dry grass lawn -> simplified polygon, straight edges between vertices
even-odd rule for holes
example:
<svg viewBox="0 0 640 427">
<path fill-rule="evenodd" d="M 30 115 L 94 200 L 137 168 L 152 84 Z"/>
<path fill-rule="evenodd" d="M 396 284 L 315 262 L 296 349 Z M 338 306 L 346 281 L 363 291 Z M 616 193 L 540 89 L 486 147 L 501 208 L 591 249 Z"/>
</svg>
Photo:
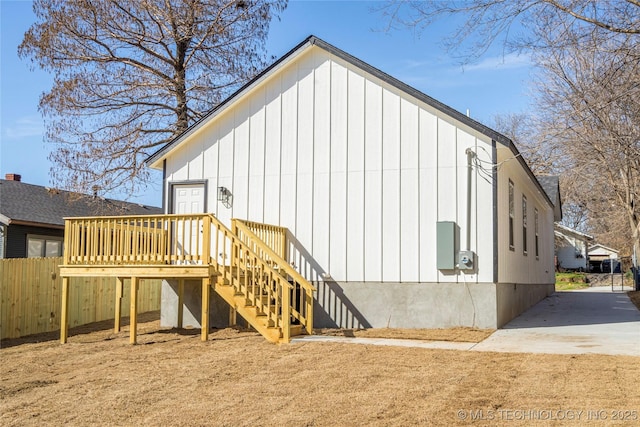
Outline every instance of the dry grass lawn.
<svg viewBox="0 0 640 427">
<path fill-rule="evenodd" d="M 68 345 L 59 345 L 54 334 L 2 342 L 0 353 L 0 426 L 51 425 L 199 426 L 212 425 L 235 426 L 438 425 L 638 425 L 640 358 L 628 357 L 488 353 L 325 343 L 309 343 L 277 346 L 268 343 L 255 333 L 228 329 L 213 332 L 207 342 L 200 342 L 199 331 L 159 330 L 156 313 L 139 324 L 139 345 L 129 346 L 127 327 L 118 335 L 107 329 L 108 323 L 72 330 Z M 531 417 L 544 418 L 534 422 Z"/>
<path fill-rule="evenodd" d="M 462 342 L 478 343 L 489 337 L 496 330 L 490 329 L 480 329 L 465 327 L 457 327 L 448 329 L 407 329 L 385 328 L 357 329 L 319 329 L 315 330 L 316 334 L 335 336 L 375 338 L 410 339 L 430 341 L 439 341 Z"/>
</svg>

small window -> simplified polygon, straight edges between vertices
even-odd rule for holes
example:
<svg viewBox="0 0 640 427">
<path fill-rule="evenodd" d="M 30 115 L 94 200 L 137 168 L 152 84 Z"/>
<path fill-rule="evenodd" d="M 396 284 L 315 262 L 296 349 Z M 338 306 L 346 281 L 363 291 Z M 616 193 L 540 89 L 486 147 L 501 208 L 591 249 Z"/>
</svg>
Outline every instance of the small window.
<svg viewBox="0 0 640 427">
<path fill-rule="evenodd" d="M 51 236 L 29 235 L 27 237 L 27 257 L 31 258 L 36 257 L 57 257 L 62 256 L 63 250 L 63 241 L 61 237 Z"/>
<path fill-rule="evenodd" d="M 28 240 L 28 250 L 27 257 L 29 258 L 38 257 L 42 257 L 44 252 L 45 243 L 44 239 L 29 237 Z"/>
<path fill-rule="evenodd" d="M 522 201 L 522 213 L 523 247 L 523 254 L 527 254 L 528 252 L 527 239 L 527 200 L 525 196 L 523 194 Z"/>
<path fill-rule="evenodd" d="M 62 241 L 58 240 L 46 240 L 45 245 L 45 257 L 57 257 L 62 255 Z"/>
<path fill-rule="evenodd" d="M 510 250 L 514 250 L 514 186 L 513 182 L 509 179 L 509 186 L 508 190 L 509 204 L 508 208 L 509 212 L 509 246 Z"/>
<path fill-rule="evenodd" d="M 535 238 L 535 254 L 537 260 L 539 257 L 539 219 L 538 210 L 534 208 L 534 218 Z"/>
</svg>

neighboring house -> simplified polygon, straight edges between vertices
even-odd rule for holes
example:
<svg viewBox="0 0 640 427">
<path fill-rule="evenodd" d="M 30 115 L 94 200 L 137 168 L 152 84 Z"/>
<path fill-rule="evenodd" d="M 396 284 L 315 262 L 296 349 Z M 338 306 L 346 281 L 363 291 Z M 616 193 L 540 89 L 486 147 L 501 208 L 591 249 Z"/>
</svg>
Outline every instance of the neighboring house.
<svg viewBox="0 0 640 427">
<path fill-rule="evenodd" d="M 589 244 L 595 239 L 589 235 L 559 224 L 555 224 L 555 234 L 557 266 L 559 270 L 584 271 L 588 271 L 589 261 Z"/>
<path fill-rule="evenodd" d="M 0 258 L 51 257 L 62 256 L 64 233 L 64 217 L 78 216 L 156 214 L 163 211 L 158 208 L 53 189 L 21 182 L 20 174 L 7 174 L 4 180 L 0 179 Z"/>
<path fill-rule="evenodd" d="M 554 291 L 554 221 L 562 218 L 559 193 L 550 199 L 510 139 L 312 35 L 148 159 L 150 167 L 163 170 L 166 213 L 190 213 L 193 209 L 211 213 L 228 225 L 235 217 L 289 228 L 287 261 L 316 286 L 315 326 L 428 328 L 458 326 L 499 327 Z M 175 315 L 165 316 L 163 311 L 177 300 L 175 283 L 164 283 L 162 325 L 176 326 Z"/>
<path fill-rule="evenodd" d="M 590 269 L 591 272 L 598 273 L 602 272 L 607 273 L 611 272 L 611 263 L 614 263 L 614 272 L 616 269 L 617 261 L 610 261 L 619 259 L 619 251 L 600 244 L 595 244 L 589 248 L 588 252 Z"/>
</svg>

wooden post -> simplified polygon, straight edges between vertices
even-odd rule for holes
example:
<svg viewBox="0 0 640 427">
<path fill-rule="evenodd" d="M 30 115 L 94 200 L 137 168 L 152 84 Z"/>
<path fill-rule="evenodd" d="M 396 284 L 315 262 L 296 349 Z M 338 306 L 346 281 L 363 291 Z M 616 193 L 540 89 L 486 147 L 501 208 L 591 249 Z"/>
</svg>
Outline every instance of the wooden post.
<svg viewBox="0 0 640 427">
<path fill-rule="evenodd" d="M 68 316 L 69 294 L 69 277 L 63 277 L 62 280 L 61 317 L 60 330 L 60 342 L 63 344 L 67 342 L 68 332 Z"/>
<path fill-rule="evenodd" d="M 313 293 L 310 289 L 305 289 L 306 299 L 307 303 L 306 314 L 306 322 L 307 320 L 306 330 L 308 335 L 313 335 L 313 318 L 314 302 Z"/>
<path fill-rule="evenodd" d="M 288 249 L 287 243 L 287 239 L 286 230 L 281 230 L 280 232 L 281 236 L 281 258 L 287 262 L 288 262 L 287 253 L 287 247 Z"/>
<path fill-rule="evenodd" d="M 209 308 L 210 290 L 211 278 L 202 278 L 202 295 L 201 336 L 201 341 L 208 341 L 209 323 Z"/>
<path fill-rule="evenodd" d="M 131 280 L 130 305 L 130 344 L 137 344 L 137 305 L 138 283 L 138 277 L 132 277 Z"/>
<path fill-rule="evenodd" d="M 183 317 L 184 295 L 184 279 L 179 279 L 178 282 L 178 304 L 177 317 L 178 315 L 177 324 L 177 328 L 182 329 L 183 325 Z"/>
<path fill-rule="evenodd" d="M 236 326 L 237 324 L 237 311 L 234 307 L 230 306 L 229 307 L 229 326 Z"/>
<path fill-rule="evenodd" d="M 286 343 L 290 342 L 290 284 L 286 281 L 283 280 L 282 289 L 282 335 L 283 333 L 282 341 Z"/>
<path fill-rule="evenodd" d="M 121 312 L 123 289 L 123 279 L 119 277 L 116 277 L 116 284 L 115 307 L 114 333 L 121 332 Z"/>
<path fill-rule="evenodd" d="M 203 257 L 202 264 L 211 264 L 211 254 L 210 256 L 211 244 L 210 238 L 211 232 L 211 217 L 207 215 L 203 217 L 203 230 L 202 239 L 203 239 L 202 243 L 203 247 L 202 256 Z"/>
<path fill-rule="evenodd" d="M 65 219 L 64 243 L 63 250 L 64 251 L 63 256 L 63 265 L 69 265 L 70 263 L 71 255 L 70 250 L 71 246 L 70 242 L 72 231 L 71 220 Z"/>
</svg>

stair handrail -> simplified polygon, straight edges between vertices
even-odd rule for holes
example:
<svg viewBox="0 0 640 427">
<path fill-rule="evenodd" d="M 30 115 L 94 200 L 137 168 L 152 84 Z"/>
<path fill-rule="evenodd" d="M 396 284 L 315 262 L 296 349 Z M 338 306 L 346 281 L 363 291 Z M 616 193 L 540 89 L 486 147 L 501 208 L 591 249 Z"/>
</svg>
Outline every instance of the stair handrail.
<svg viewBox="0 0 640 427">
<path fill-rule="evenodd" d="M 288 229 L 285 227 L 241 219 L 236 218 L 235 221 L 239 221 L 251 230 L 255 236 L 263 242 L 284 260 L 287 260 L 287 237 Z"/>
<path fill-rule="evenodd" d="M 242 220 L 232 219 L 232 223 L 233 233 L 239 237 L 238 229 L 255 244 L 265 254 L 270 258 L 271 262 L 277 266 L 279 274 L 286 278 L 285 274 L 293 280 L 293 282 L 299 284 L 304 291 L 304 302 L 306 309 L 304 315 L 305 324 L 303 324 L 308 334 L 313 334 L 313 294 L 317 289 L 306 279 L 254 233 Z M 298 312 L 298 317 L 293 313 L 302 323 L 302 312 Z M 242 242 L 247 246 L 246 242 Z"/>
<path fill-rule="evenodd" d="M 212 258 L 211 262 L 218 270 L 222 277 L 230 279 L 232 286 L 239 291 L 243 285 L 237 277 L 234 278 L 231 270 L 236 269 L 239 271 L 246 272 L 247 268 L 235 258 L 240 256 L 239 252 L 243 252 L 253 258 L 260 261 L 261 265 L 265 272 L 269 273 L 275 277 L 281 277 L 281 275 L 256 253 L 235 233 L 224 224 L 213 214 L 207 214 L 210 218 L 209 224 L 212 229 L 217 229 L 216 233 L 221 231 L 229 240 L 231 253 L 227 254 L 231 257 L 231 261 L 229 276 L 227 276 L 226 266 L 217 262 Z M 275 316 L 275 326 L 281 328 L 285 342 L 289 342 L 290 317 L 283 315 L 290 310 L 283 310 L 280 320 L 278 313 L 273 313 Z M 282 297 L 288 295 L 288 291 L 291 286 L 286 280 L 281 280 L 283 288 L 286 288 L 287 292 L 282 292 Z"/>
<path fill-rule="evenodd" d="M 260 261 L 263 270 L 273 275 L 273 277 L 279 277 L 282 288 L 281 301 L 282 314 L 275 313 L 276 319 L 276 326 L 280 327 L 282 331 L 282 338 L 284 342 L 289 342 L 290 338 L 291 316 L 293 314 L 289 292 L 293 287 L 282 273 L 275 268 L 266 260 L 252 249 L 249 244 L 242 240 L 237 233 L 237 228 L 232 231 L 227 227 L 213 214 L 209 214 L 211 227 L 217 228 L 225 234 L 229 236 L 232 249 L 232 260 L 231 269 L 236 268 L 240 271 L 246 271 L 246 268 L 239 262 L 233 260 L 237 255 L 234 254 L 236 245 L 238 250 Z M 312 333 L 313 323 L 313 309 L 311 300 L 310 308 L 305 317 L 305 326 L 308 333 Z M 221 268 L 222 277 L 226 277 L 224 269 L 224 265 L 214 262 L 217 268 Z M 281 261 L 280 264 L 287 264 L 280 257 L 276 257 Z M 242 287 L 240 282 L 238 282 L 238 289 Z M 263 241 L 260 247 L 265 246 Z M 307 288 L 312 288 L 308 283 Z M 259 238 L 257 241 L 261 242 Z"/>
<path fill-rule="evenodd" d="M 232 219 L 233 226 L 238 228 L 249 237 L 265 252 L 267 253 L 272 260 L 276 262 L 279 270 L 282 270 L 307 290 L 313 292 L 317 290 L 314 286 L 309 283 L 304 277 L 257 236 L 245 225 L 243 220 L 236 219 Z"/>
</svg>

